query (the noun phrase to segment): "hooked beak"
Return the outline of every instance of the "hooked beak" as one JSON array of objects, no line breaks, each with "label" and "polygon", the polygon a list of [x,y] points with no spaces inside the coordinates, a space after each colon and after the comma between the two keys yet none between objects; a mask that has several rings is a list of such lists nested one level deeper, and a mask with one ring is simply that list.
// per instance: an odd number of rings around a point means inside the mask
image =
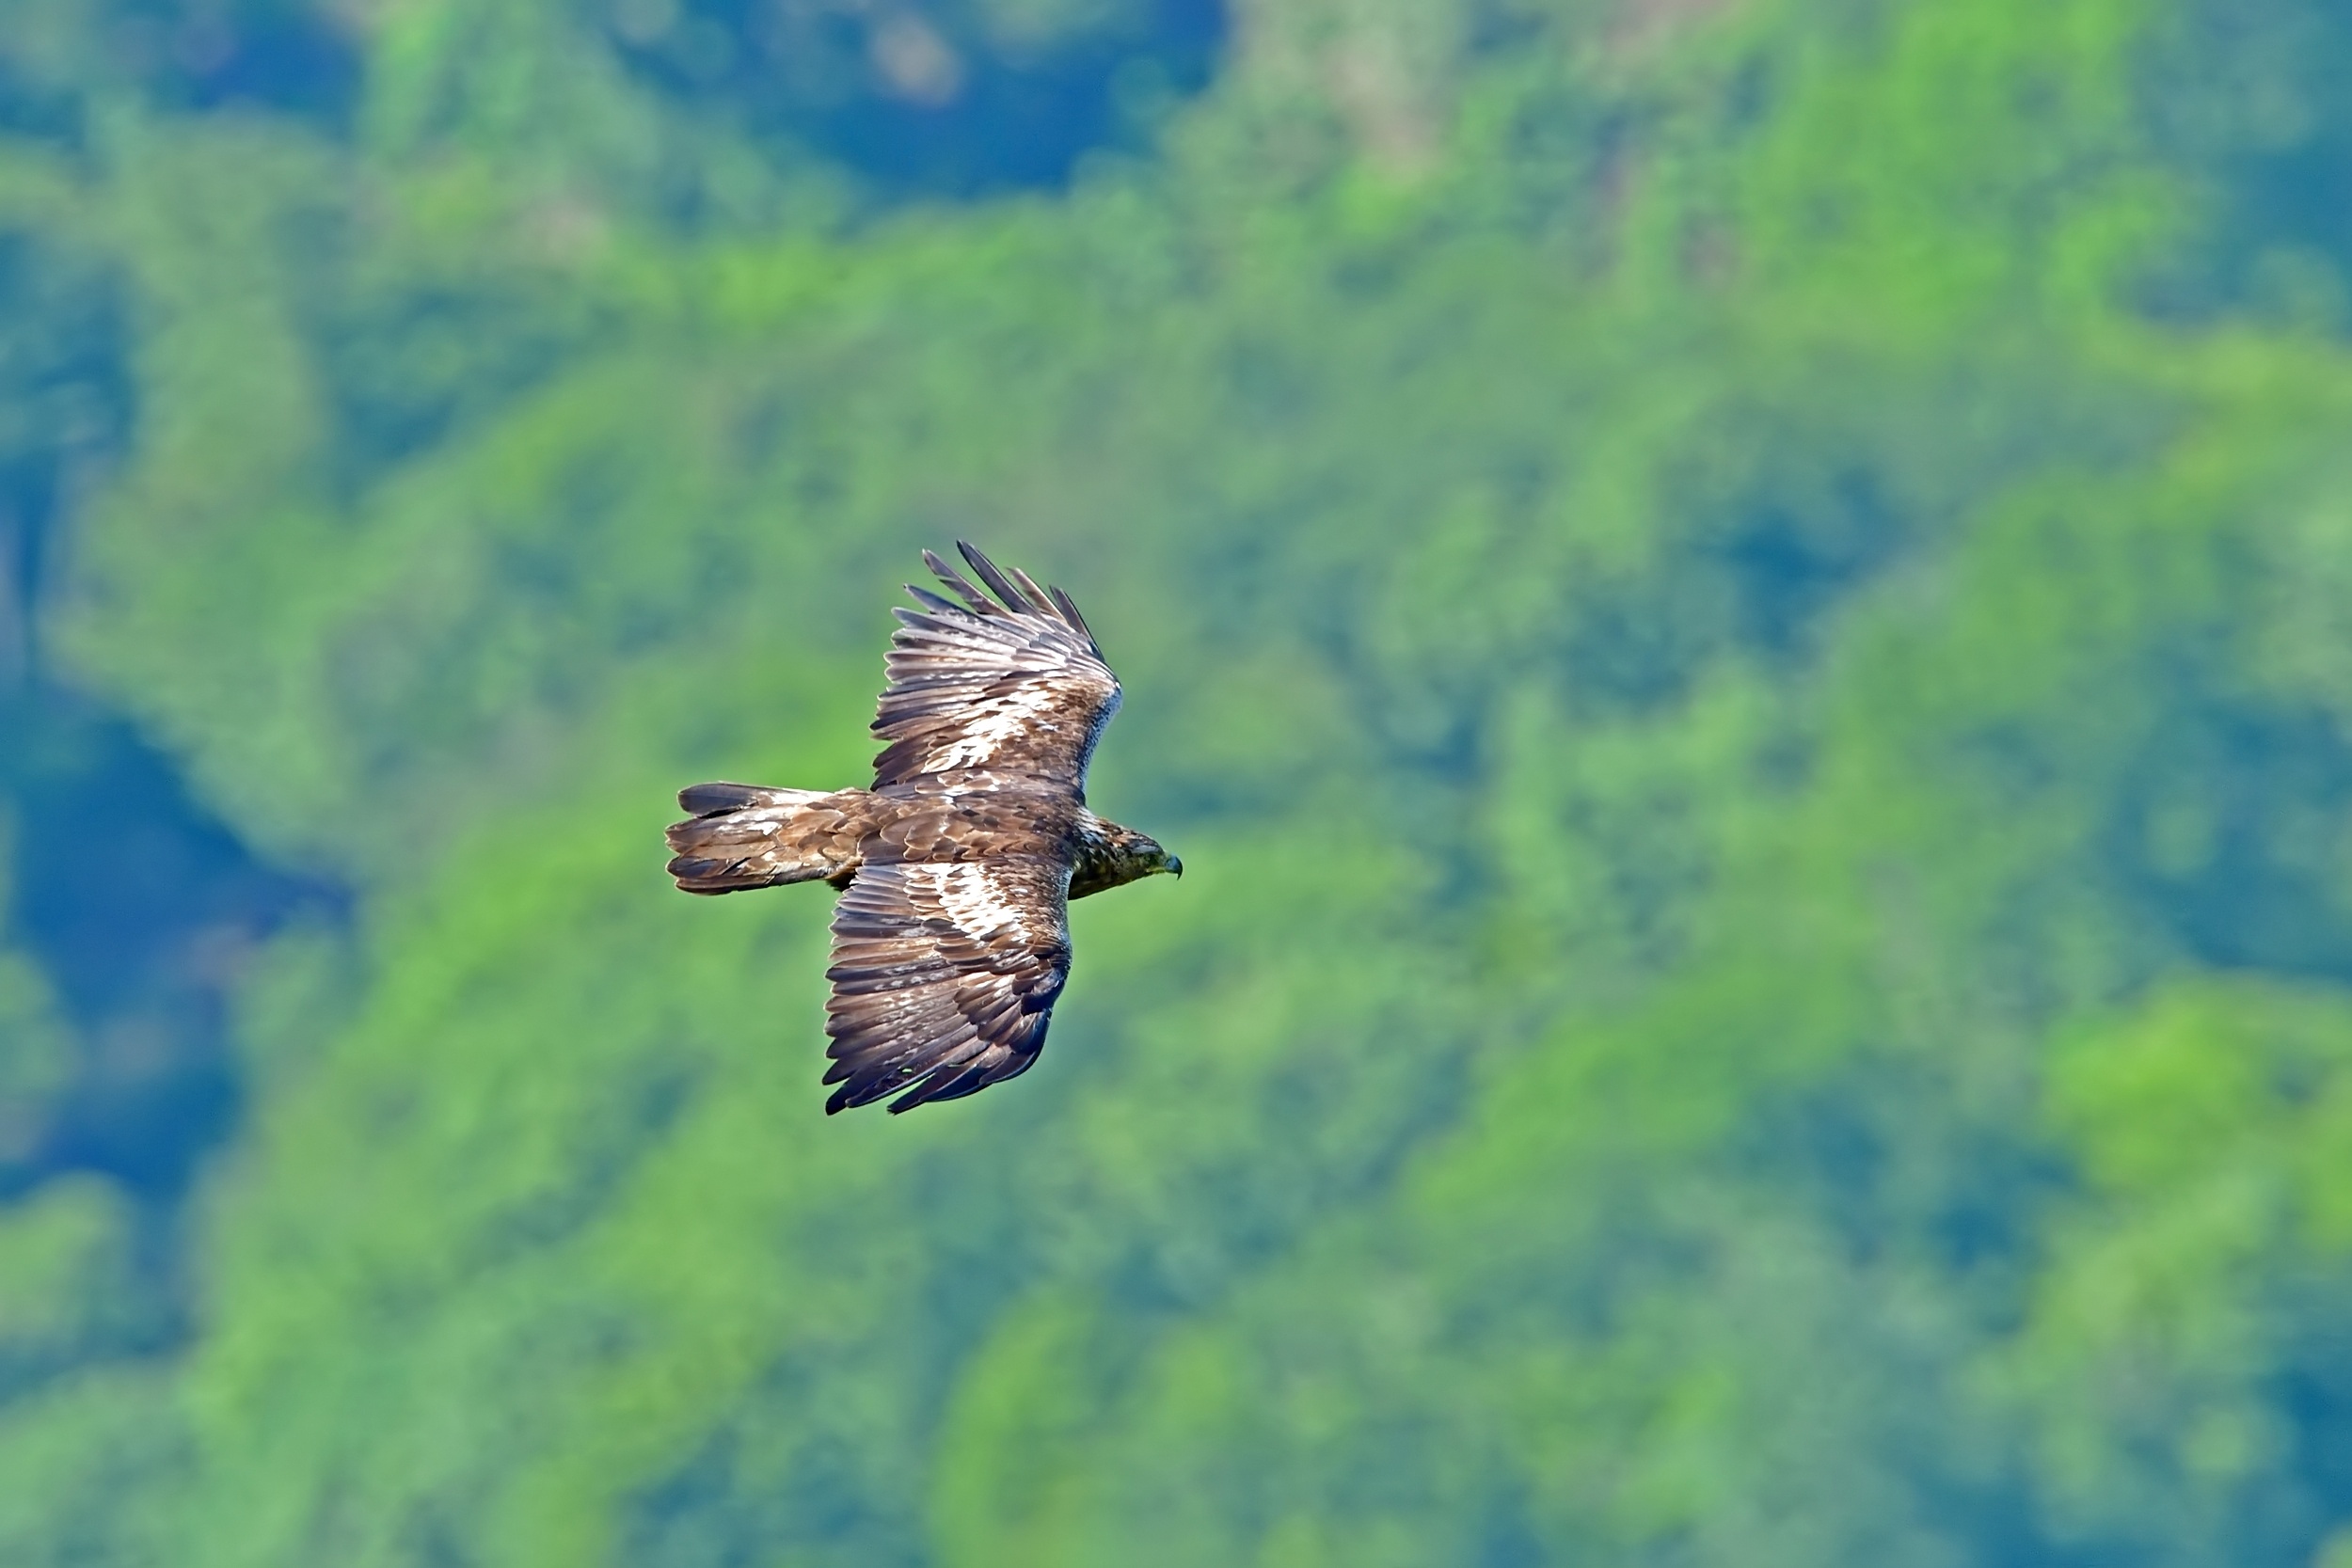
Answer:
[{"label": "hooked beak", "polygon": [[1168,859],[1168,868],[1177,879],[1181,880],[1184,871],[1184,867],[1181,859],[1171,855]]}]

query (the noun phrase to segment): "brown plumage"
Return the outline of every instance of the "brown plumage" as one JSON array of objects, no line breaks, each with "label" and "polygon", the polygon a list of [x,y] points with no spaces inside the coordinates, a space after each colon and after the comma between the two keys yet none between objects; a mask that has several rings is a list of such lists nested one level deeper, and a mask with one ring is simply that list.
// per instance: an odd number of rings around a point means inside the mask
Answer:
[{"label": "brown plumage", "polygon": [[828,1006],[830,1113],[893,1095],[890,1111],[965,1096],[1025,1070],[1035,1060],[1070,967],[1066,902],[1165,870],[1181,875],[1182,863],[1150,838],[1095,816],[1084,804],[1085,773],[1094,747],[1120,703],[1120,689],[1074,603],[960,542],[959,549],[993,598],[926,550],[924,560],[961,604],[909,584],[919,609],[898,609],[875,732],[885,740],[872,788],[827,792],[708,783],[682,791],[679,802],[692,816],[667,831],[679,888],[707,895],[819,879],[845,890],[835,909]]}]

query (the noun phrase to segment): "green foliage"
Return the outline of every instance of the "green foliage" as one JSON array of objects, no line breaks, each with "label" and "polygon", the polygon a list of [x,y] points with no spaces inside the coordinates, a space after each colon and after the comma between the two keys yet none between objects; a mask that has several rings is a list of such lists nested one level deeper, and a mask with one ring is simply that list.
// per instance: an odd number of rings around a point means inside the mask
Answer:
[{"label": "green foliage", "polygon": [[72,1071],[71,1031],[57,1016],[54,1000],[40,969],[20,953],[0,953],[0,1171],[20,1171],[35,1159],[51,1105]]},{"label": "green foliage", "polygon": [[[93,1177],[41,1181],[0,1210],[0,1559],[37,1564],[1636,1564],[2305,1563],[2352,1553],[2351,1193],[2342,1170],[2352,1020],[2345,356],[2333,307],[2352,246],[2279,189],[2352,169],[2328,71],[2347,47],[2325,6],[2272,0],[2241,15],[2149,1],[1237,5],[1216,82],[1180,105],[1191,24],[1141,3],[780,8],[866,65],[805,82],[743,75],[745,7],[423,2],[322,18],[358,61],[344,109],[95,64],[105,8],[50,7],[10,71],[79,96],[72,138],[33,127],[0,140],[0,285],[72,304],[70,332],[0,339],[1,463],[74,452],[66,563],[41,605],[46,656],[170,748],[205,800],[279,865],[353,888],[354,918],[284,931],[229,981],[246,1111],[190,1201],[135,1206]],[[831,784],[858,777],[889,587],[956,534],[1073,589],[1131,694],[1096,770],[1096,802],[1180,849],[1190,874],[1077,909],[1078,972],[1043,1067],[1013,1088],[903,1119],[818,1115],[823,898],[678,899],[658,873],[667,791],[703,776]],[[1069,170],[866,155],[926,91],[985,118],[985,82],[1083,55],[1134,67]],[[15,959],[0,973],[0,1133],[79,1044]],[[120,415],[40,421],[31,388],[63,382]],[[957,55],[948,78],[876,39],[902,21]]]}]

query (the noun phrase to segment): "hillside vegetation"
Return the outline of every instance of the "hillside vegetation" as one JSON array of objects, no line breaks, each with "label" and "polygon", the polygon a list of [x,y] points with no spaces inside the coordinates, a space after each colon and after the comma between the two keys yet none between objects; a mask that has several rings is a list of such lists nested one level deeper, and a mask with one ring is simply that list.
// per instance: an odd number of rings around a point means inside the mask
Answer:
[{"label": "hillside vegetation", "polygon": [[[186,1568],[1148,1568],[1603,1564],[1678,1568],[2344,1568],[2352,1562],[2352,13],[2328,0],[13,0],[0,52],[0,1562]],[[903,1117],[820,1115],[823,892],[688,900],[660,874],[672,790],[701,778],[856,783],[895,586],[959,535],[1073,592],[1127,686],[1089,793],[1189,869],[1076,908],[1076,969],[1042,1064],[1017,1085]]]}]

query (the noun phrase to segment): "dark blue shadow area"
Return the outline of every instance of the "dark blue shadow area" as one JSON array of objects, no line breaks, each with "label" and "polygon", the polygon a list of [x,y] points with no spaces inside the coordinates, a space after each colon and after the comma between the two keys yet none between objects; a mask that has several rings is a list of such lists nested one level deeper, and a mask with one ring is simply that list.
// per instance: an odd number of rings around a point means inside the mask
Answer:
[{"label": "dark blue shadow area", "polygon": [[2287,1419],[2280,1464],[2300,1481],[2302,1495],[2318,1502],[2302,1520],[2289,1519],[2290,1548],[2297,1560],[2326,1561],[2325,1540],[2329,1523],[2341,1519],[2352,1497],[2352,1338],[2334,1305],[2341,1298],[2328,1289],[2333,1281],[2308,1281],[2292,1292],[2294,1354],[2271,1380],[2270,1396]]},{"label": "dark blue shadow area", "polygon": [[630,67],[667,96],[736,118],[754,131],[848,166],[887,196],[974,197],[1003,189],[1058,187],[1090,150],[1140,147],[1153,103],[1195,94],[1208,84],[1226,40],[1228,22],[1223,0],[1141,0],[1121,14],[1013,48],[993,35],[969,5],[947,3],[888,11],[848,7],[781,8],[750,0],[690,0],[659,26],[635,37],[616,25],[612,41]]},{"label": "dark blue shadow area", "polygon": [[338,436],[330,458],[342,494],[355,499],[389,468],[458,431],[480,427],[595,341],[608,324],[572,300],[543,289],[485,282],[469,289],[428,286],[370,292],[318,311],[307,323],[326,374],[324,394],[336,410]]},{"label": "dark blue shadow area", "polygon": [[[775,4],[775,0],[687,0],[678,5],[618,2],[581,8],[630,71],[688,114],[723,116],[787,158],[813,154],[856,172],[878,198],[980,196],[996,190],[1058,187],[1090,150],[1141,147],[1155,105],[1194,94],[1208,85],[1229,32],[1225,0],[1136,0],[1015,38],[976,0],[877,7],[850,3]],[[112,96],[184,113],[241,108],[298,119],[342,135],[352,124],[366,80],[361,28],[329,0],[90,0],[31,46],[14,45],[0,22],[0,130],[78,144],[92,104]]]},{"label": "dark blue shadow area", "polygon": [[92,0],[43,23],[29,46],[13,46],[5,22],[0,22],[0,130],[78,142],[90,100],[119,95],[184,112],[242,107],[297,117],[341,131],[348,127],[362,82],[361,56],[350,25],[336,7],[309,0]]},{"label": "dark blue shadow area", "polygon": [[183,56],[172,83],[187,106],[201,110],[246,103],[344,126],[362,79],[358,56],[349,38],[316,15],[282,11],[215,34],[205,54]]},{"label": "dark blue shadow area", "polygon": [[23,68],[0,53],[0,133],[55,141],[77,140],[84,120],[77,95],[68,87]]},{"label": "dark blue shadow area", "polygon": [[109,278],[22,239],[0,235],[0,767],[1,940],[33,958],[59,1002],[77,1047],[65,1088],[36,1111],[38,1135],[29,1159],[0,1166],[0,1198],[72,1169],[105,1172],[153,1204],[177,1197],[204,1152],[228,1132],[239,1097],[224,1022],[224,996],[244,954],[275,925],[301,910],[340,911],[339,894],[270,872],[190,796],[170,763],[120,719],[56,683],[43,669],[33,629],[73,493],[118,460],[135,420],[124,313]]},{"label": "dark blue shadow area", "polygon": [[286,877],[262,866],[227,829],[193,800],[169,763],[121,721],[57,689],[35,686],[0,704],[0,732],[9,738],[0,768],[0,794],[15,821],[7,929],[46,974],[82,1046],[72,1084],[46,1117],[47,1128],[31,1165],[7,1183],[21,1188],[68,1169],[103,1171],[151,1200],[176,1197],[202,1154],[229,1132],[239,1097],[224,1025],[223,994],[254,943],[285,919],[305,910],[340,916],[343,900],[332,888]]},{"label": "dark blue shadow area", "polygon": [[2209,684],[2193,675],[2182,677],[2183,698],[2151,737],[2129,777],[2102,848],[2123,886],[2196,959],[2217,968],[2262,971],[2342,982],[2352,979],[2352,910],[2332,865],[2310,848],[2352,807],[2352,751],[2324,711],[2266,708],[2203,689]]},{"label": "dark blue shadow area", "polygon": [[2211,213],[2184,242],[2153,247],[2143,262],[2137,300],[2149,314],[2166,323],[2196,325],[2244,312],[2309,332],[2340,333],[2352,327],[2352,98],[2341,89],[2342,62],[2352,54],[2352,8],[2338,0],[2191,0],[2173,22],[2170,45],[2153,58],[2147,95],[2160,146],[2197,176],[2196,196]]},{"label": "dark blue shadow area", "polygon": [[[1644,711],[1680,699],[1709,664],[1734,649],[1782,667],[1801,666],[1813,657],[1826,618],[1925,537],[1931,523],[1898,507],[1879,475],[1864,467],[1817,474],[1794,467],[1739,489],[1726,499],[1698,494],[1686,504],[1689,515],[1710,522],[1694,530],[1688,554],[1637,578],[1576,595],[1576,614],[1561,642],[1562,671],[1577,698],[1602,712]],[[1802,438],[1790,437],[1789,450],[1802,450]]]},{"label": "dark blue shadow area", "polygon": [[1778,661],[1796,661],[1809,656],[1821,622],[1836,604],[1888,565],[1918,531],[1883,494],[1875,476],[1865,470],[1835,475],[1821,486],[1822,494],[1803,506],[1777,499],[1756,506],[1717,547],[1720,567],[1725,572],[1734,610],[1731,620],[1742,643]]}]

